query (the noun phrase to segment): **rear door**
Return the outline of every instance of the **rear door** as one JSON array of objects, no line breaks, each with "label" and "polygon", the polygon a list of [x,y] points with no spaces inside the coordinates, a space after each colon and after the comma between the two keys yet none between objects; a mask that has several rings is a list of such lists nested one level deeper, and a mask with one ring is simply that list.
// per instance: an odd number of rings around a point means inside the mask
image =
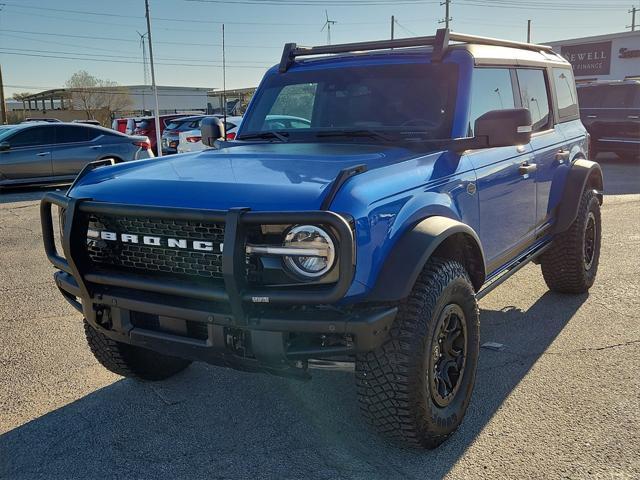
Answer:
[{"label": "rear door", "polygon": [[52,158],[53,172],[55,176],[70,176],[75,175],[88,163],[97,159],[101,154],[102,145],[98,142],[92,141],[101,135],[100,130],[89,127],[77,125],[65,125],[56,125],[56,145],[52,152]]},{"label": "rear door", "polygon": [[54,125],[41,125],[22,129],[4,140],[10,143],[10,149],[0,152],[0,173],[8,179],[13,180],[52,176],[52,150],[54,142]]},{"label": "rear door", "polygon": [[552,217],[549,207],[549,202],[552,181],[557,168],[569,160],[569,153],[566,140],[561,130],[556,128],[555,119],[551,105],[551,93],[550,82],[547,76],[547,69],[536,68],[517,69],[517,75],[521,106],[530,110],[532,121],[532,130],[531,145],[533,157],[529,167],[531,177],[535,179],[536,189],[535,224],[538,234],[551,226]]},{"label": "rear door", "polygon": [[[475,169],[477,178],[477,194],[479,198],[480,235],[487,260],[488,271],[494,272],[533,242],[536,204],[535,175],[521,173],[521,166],[533,160],[531,145],[523,145],[477,150],[466,153]],[[519,101],[516,92],[515,72],[507,68],[475,68],[472,79],[469,133],[473,136],[473,127],[476,119],[488,111],[515,108]]]}]

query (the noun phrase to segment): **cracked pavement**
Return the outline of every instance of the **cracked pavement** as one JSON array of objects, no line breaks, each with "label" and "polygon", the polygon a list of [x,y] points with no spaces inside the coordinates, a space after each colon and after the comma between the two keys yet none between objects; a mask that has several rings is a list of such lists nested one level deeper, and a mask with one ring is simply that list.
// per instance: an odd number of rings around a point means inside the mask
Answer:
[{"label": "cracked pavement", "polygon": [[352,368],[348,363],[314,369],[314,379],[307,383],[196,364],[172,379],[157,383],[142,383],[114,376],[96,363],[85,343],[80,316],[62,299],[51,279],[52,270],[43,253],[38,216],[38,201],[44,190],[30,189],[0,194],[0,471],[0,478],[14,479],[125,478],[205,478],[228,479],[263,478],[284,479],[569,478],[640,479],[640,189],[640,164],[602,159],[607,194],[603,208],[603,248],[597,282],[588,295],[566,296],[548,292],[538,266],[529,265],[481,301],[481,341],[505,344],[500,352],[482,348],[475,392],[462,427],[446,444],[431,452],[403,450],[378,438],[364,423],[358,413]]}]

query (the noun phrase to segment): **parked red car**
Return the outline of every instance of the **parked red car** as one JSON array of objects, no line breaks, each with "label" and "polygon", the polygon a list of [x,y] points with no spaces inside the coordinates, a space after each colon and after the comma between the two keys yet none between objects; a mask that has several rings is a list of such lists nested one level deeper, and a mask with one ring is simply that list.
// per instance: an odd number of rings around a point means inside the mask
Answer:
[{"label": "parked red car", "polygon": [[[157,155],[155,117],[151,116],[149,117],[143,117],[137,120],[135,129],[133,133],[135,135],[143,135],[149,138],[153,152]],[[160,121],[161,135],[168,123],[173,119],[186,116],[183,114],[169,114],[165,115],[160,115]]]}]

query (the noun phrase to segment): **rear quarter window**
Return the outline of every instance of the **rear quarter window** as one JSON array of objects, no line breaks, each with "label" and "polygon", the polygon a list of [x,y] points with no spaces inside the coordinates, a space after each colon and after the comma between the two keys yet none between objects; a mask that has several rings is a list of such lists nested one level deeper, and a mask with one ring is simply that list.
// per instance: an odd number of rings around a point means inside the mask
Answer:
[{"label": "rear quarter window", "polygon": [[578,100],[576,91],[575,82],[571,69],[565,68],[553,68],[553,78],[556,95],[557,109],[560,117],[560,121],[564,121],[578,118],[579,114],[578,105]]}]

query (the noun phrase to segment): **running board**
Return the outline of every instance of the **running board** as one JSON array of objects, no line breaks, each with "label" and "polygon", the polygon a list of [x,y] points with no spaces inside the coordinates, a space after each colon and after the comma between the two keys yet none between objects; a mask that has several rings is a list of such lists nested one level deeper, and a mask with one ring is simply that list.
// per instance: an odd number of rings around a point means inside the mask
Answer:
[{"label": "running board", "polygon": [[484,286],[480,291],[476,293],[476,299],[479,300],[488,294],[537,257],[544,253],[547,249],[551,247],[551,242],[550,242],[518,259],[510,266]]}]

